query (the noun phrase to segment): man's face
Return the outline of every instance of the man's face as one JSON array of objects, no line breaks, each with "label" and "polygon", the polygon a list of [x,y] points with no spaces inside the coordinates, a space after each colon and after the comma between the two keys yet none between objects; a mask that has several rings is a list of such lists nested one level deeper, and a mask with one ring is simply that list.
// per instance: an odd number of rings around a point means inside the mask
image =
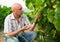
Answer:
[{"label": "man's face", "polygon": [[12,6],[12,11],[15,15],[20,16],[21,16],[23,12],[22,7],[20,4],[16,4]]},{"label": "man's face", "polygon": [[23,11],[21,6],[17,7],[16,8],[15,13],[20,16],[22,15]]}]

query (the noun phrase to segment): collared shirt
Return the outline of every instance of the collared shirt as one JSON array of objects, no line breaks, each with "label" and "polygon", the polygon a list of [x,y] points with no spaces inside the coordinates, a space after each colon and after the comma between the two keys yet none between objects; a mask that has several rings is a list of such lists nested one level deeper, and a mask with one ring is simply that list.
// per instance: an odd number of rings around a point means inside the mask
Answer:
[{"label": "collared shirt", "polygon": [[21,29],[24,25],[29,26],[30,24],[30,23],[26,15],[24,14],[23,13],[19,19],[19,22],[17,22],[17,19],[16,21],[13,13],[9,15],[5,18],[4,25],[4,33],[12,32],[19,29],[20,27]]}]

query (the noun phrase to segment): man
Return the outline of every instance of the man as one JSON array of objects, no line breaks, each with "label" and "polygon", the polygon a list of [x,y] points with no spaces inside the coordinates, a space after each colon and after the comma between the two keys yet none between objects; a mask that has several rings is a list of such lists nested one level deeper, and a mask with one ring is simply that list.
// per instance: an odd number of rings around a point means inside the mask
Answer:
[{"label": "man", "polygon": [[[14,3],[16,4],[12,5],[12,13],[8,15],[5,19],[4,26],[4,33],[7,38],[6,37],[6,42],[33,42],[34,38],[35,40],[36,34],[33,30],[35,25],[35,23],[31,24],[30,23],[26,15],[24,14],[23,13],[22,6],[18,3]],[[27,32],[25,32],[26,29]]]}]

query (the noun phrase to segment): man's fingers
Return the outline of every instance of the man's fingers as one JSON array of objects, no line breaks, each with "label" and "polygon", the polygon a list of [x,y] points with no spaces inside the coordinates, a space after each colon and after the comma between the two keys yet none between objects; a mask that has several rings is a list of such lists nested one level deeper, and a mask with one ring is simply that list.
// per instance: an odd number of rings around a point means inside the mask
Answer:
[{"label": "man's fingers", "polygon": [[26,26],[22,27],[24,28],[28,27]]}]

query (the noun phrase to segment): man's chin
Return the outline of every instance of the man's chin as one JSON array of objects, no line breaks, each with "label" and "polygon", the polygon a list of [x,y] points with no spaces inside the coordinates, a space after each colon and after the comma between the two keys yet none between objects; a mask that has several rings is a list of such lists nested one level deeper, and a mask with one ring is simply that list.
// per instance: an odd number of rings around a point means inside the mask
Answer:
[{"label": "man's chin", "polygon": [[23,14],[18,15],[21,16]]}]

